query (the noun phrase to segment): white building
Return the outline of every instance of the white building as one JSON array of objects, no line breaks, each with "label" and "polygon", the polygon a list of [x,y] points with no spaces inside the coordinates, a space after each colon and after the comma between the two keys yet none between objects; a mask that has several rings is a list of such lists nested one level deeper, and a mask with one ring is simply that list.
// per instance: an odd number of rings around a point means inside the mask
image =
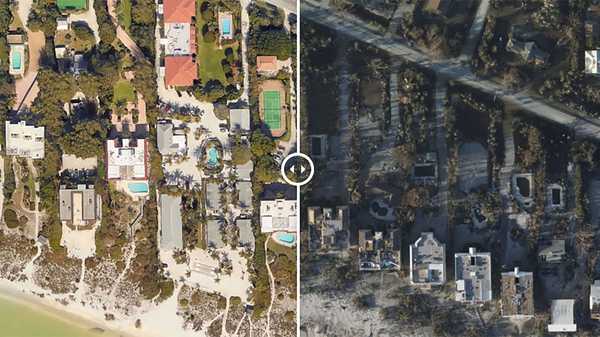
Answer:
[{"label": "white building", "polygon": [[548,332],[574,332],[578,329],[574,321],[574,309],[575,299],[560,299],[558,300],[553,300],[551,306],[551,324],[548,325]]},{"label": "white building", "polygon": [[410,257],[410,282],[414,285],[441,285],[445,283],[446,279],[446,267],[445,244],[440,243],[434,236],[433,232],[420,233],[422,234],[410,247],[409,251]]},{"label": "white building", "polygon": [[596,50],[588,50],[586,51],[585,52],[585,73],[588,74],[598,74],[598,51]]},{"label": "white building", "polygon": [[260,207],[261,231],[263,233],[268,233],[278,231],[288,231],[295,232],[297,227],[297,201],[295,200],[275,199],[277,200],[261,200]]},{"label": "white building", "polygon": [[147,159],[148,157],[146,139],[111,139],[107,141],[107,175],[108,179],[128,179],[143,180],[147,179]]},{"label": "white building", "polygon": [[476,304],[492,300],[491,269],[491,254],[488,252],[485,253],[477,252],[476,248],[470,247],[468,253],[455,253],[456,301]]},{"label": "white building", "polygon": [[6,154],[22,157],[36,159],[40,159],[44,158],[44,127],[38,127],[27,125],[25,121],[21,121],[15,124],[11,124],[8,120],[5,123]]},{"label": "white building", "polygon": [[591,318],[596,320],[600,320],[600,280],[595,280],[593,284],[590,287],[590,301],[589,306],[590,308]]}]

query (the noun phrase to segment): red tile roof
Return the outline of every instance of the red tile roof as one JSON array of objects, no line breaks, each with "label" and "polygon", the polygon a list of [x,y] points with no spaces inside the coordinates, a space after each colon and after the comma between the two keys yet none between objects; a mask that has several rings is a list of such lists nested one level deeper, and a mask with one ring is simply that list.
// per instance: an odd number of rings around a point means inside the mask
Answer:
[{"label": "red tile roof", "polygon": [[165,56],[165,84],[168,86],[191,86],[197,78],[197,65],[191,56]]},{"label": "red tile roof", "polygon": [[164,0],[163,4],[164,22],[167,23],[191,23],[191,18],[195,16],[196,8],[196,0]]},{"label": "red tile roof", "polygon": [[277,57],[275,56],[257,56],[257,61],[256,59],[257,67],[257,71],[260,72],[272,72],[277,70]]}]

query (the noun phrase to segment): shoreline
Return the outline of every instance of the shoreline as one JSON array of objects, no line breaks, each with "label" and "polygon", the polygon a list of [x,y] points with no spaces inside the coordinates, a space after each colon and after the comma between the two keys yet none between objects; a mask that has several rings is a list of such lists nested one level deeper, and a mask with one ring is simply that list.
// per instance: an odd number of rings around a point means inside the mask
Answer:
[{"label": "shoreline", "polygon": [[82,312],[77,313],[76,310],[79,305],[71,302],[67,305],[62,305],[52,298],[47,296],[41,297],[35,294],[29,289],[29,294],[25,288],[19,288],[17,283],[9,281],[5,279],[0,279],[0,298],[18,305],[24,306],[41,314],[46,315],[52,318],[72,326],[92,332],[96,330],[99,336],[110,337],[141,337],[148,336],[148,332],[141,329],[137,332],[130,329],[125,330],[119,329],[90,315]]}]

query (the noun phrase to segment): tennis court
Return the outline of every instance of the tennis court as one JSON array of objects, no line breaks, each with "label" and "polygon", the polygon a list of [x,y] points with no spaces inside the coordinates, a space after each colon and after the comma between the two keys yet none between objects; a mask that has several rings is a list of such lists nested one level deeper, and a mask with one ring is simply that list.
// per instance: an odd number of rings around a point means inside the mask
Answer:
[{"label": "tennis court", "polygon": [[278,91],[263,91],[264,101],[264,107],[265,123],[269,129],[274,130],[280,129],[281,125],[281,115],[280,92]]},{"label": "tennis court", "polygon": [[87,7],[87,0],[57,0],[57,4],[60,10],[77,10],[86,9]]}]

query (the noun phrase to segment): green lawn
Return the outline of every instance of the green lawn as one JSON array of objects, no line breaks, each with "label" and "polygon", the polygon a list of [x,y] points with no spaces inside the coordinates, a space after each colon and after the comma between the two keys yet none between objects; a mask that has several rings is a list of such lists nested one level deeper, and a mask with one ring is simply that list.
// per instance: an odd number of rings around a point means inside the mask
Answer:
[{"label": "green lawn", "polygon": [[58,0],[57,3],[59,9],[62,10],[66,10],[64,9],[71,10],[77,10],[86,9],[87,7],[87,0]]},{"label": "green lawn", "polygon": [[135,102],[136,98],[135,92],[133,87],[128,80],[120,80],[114,85],[113,92],[113,104],[120,101],[131,102]]},{"label": "green lawn", "polygon": [[203,42],[202,29],[205,23],[200,12],[200,8],[199,1],[197,8],[197,13],[196,17],[197,21],[197,56],[199,67],[199,78],[203,84],[214,79],[219,80],[225,87],[227,83],[226,77],[221,64],[221,61],[225,58],[224,49],[218,49],[217,42]]},{"label": "green lawn", "polygon": [[131,0],[120,0],[119,2],[117,11],[118,15],[118,19],[119,23],[128,33],[131,25],[132,18],[131,20],[131,11],[132,7]]}]

